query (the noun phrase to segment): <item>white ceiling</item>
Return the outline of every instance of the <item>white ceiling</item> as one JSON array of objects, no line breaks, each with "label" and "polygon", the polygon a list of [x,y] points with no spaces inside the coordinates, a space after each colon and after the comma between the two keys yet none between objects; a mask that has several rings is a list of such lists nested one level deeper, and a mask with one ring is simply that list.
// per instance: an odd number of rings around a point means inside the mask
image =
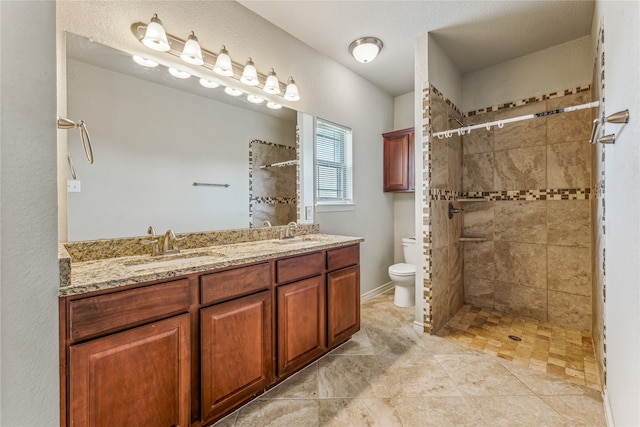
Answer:
[{"label": "white ceiling", "polygon": [[[413,91],[414,45],[417,37],[430,32],[463,74],[525,55],[590,34],[594,7],[594,1],[565,0],[457,1],[335,1],[325,0],[303,1],[258,0],[237,0],[243,5],[313,48],[343,65],[394,96]],[[349,55],[348,46],[353,40],[364,36],[374,36],[383,40],[384,46],[379,56],[372,63],[360,64]]]}]

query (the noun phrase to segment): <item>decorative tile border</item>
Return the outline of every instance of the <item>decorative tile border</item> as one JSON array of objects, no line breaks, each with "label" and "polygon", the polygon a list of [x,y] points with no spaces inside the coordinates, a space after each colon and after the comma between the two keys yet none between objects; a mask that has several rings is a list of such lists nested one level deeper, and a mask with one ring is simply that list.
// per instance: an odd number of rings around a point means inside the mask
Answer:
[{"label": "decorative tile border", "polygon": [[582,86],[576,88],[553,92],[551,93],[507,103],[489,107],[482,108],[477,110],[464,113],[462,117],[470,117],[491,112],[493,112],[511,108],[530,104],[556,98],[592,90],[590,86]]},{"label": "decorative tile border", "polygon": [[279,204],[297,204],[297,198],[274,197],[255,197],[251,199],[252,203],[259,204],[268,204],[272,205]]},{"label": "decorative tile border", "polygon": [[464,116],[463,114],[455,104],[447,98],[439,91],[434,86],[430,85],[430,90],[436,95],[442,98],[445,103],[451,108],[453,109],[461,115]]},{"label": "decorative tile border", "polygon": [[463,193],[463,198],[476,198],[491,201],[505,201],[510,200],[515,201],[532,200],[585,200],[594,198],[594,190],[589,188],[584,188],[580,189],[549,189],[527,190],[494,191],[488,192],[471,192]]}]

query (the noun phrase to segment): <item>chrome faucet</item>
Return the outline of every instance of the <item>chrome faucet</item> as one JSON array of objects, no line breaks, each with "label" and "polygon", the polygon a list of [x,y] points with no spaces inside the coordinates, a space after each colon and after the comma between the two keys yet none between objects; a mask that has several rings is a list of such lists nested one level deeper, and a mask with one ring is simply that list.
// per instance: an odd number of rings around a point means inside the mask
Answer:
[{"label": "chrome faucet", "polygon": [[161,252],[159,248],[159,238],[160,237],[155,234],[155,230],[153,226],[149,226],[147,232],[147,233],[150,237],[150,240],[148,241],[143,242],[143,244],[151,244],[152,246],[152,256],[156,256],[160,254]]},{"label": "chrome faucet", "polygon": [[264,226],[268,227],[271,227],[272,225],[270,221],[266,219],[262,221],[261,226],[266,227]]},{"label": "chrome faucet", "polygon": [[295,237],[295,231],[297,228],[297,223],[295,222],[291,222],[287,224],[283,237],[281,238],[284,239],[289,239]]}]

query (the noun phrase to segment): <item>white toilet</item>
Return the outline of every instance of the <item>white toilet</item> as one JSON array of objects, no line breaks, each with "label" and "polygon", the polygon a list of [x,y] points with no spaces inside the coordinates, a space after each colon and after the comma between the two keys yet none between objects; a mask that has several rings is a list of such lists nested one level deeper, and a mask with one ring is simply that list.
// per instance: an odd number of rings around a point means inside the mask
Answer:
[{"label": "white toilet", "polygon": [[394,305],[401,307],[412,307],[415,303],[415,276],[417,260],[415,238],[403,238],[402,241],[405,263],[398,263],[390,266],[388,270],[390,279],[395,283]]}]

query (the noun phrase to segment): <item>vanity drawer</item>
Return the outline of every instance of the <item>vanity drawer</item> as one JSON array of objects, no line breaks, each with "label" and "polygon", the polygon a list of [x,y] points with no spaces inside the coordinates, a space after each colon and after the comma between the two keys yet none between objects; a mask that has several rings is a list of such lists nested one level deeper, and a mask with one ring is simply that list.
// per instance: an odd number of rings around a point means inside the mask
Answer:
[{"label": "vanity drawer", "polygon": [[104,335],[187,311],[190,304],[190,290],[188,278],[174,281],[152,285],[141,288],[120,291],[72,301],[69,302],[69,340],[75,341]]},{"label": "vanity drawer", "polygon": [[318,275],[323,273],[325,262],[324,257],[322,252],[318,252],[280,260],[278,260],[276,264],[277,278],[277,283],[282,283],[291,282],[296,280]]},{"label": "vanity drawer", "polygon": [[359,264],[359,244],[330,250],[327,251],[327,270],[331,271],[354,265]]},{"label": "vanity drawer", "polygon": [[250,294],[263,289],[269,289],[271,282],[271,271],[270,264],[266,263],[247,267],[243,267],[231,270],[203,275],[200,279],[201,285],[201,304],[206,305],[232,299],[241,296]]}]

